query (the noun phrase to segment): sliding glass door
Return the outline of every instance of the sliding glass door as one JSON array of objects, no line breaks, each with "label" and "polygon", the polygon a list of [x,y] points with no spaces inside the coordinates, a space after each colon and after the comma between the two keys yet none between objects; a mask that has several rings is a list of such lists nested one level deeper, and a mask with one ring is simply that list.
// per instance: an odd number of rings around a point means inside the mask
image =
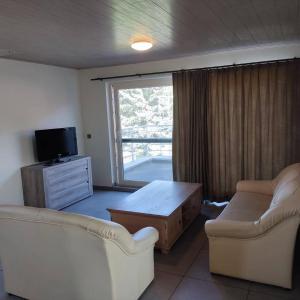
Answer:
[{"label": "sliding glass door", "polygon": [[115,161],[114,166],[115,180],[117,185],[134,186],[140,186],[154,180],[172,180],[172,133],[173,111],[173,91],[171,78],[166,78],[128,81],[123,81],[112,85],[113,101],[113,107],[112,111],[113,123],[112,131]]}]

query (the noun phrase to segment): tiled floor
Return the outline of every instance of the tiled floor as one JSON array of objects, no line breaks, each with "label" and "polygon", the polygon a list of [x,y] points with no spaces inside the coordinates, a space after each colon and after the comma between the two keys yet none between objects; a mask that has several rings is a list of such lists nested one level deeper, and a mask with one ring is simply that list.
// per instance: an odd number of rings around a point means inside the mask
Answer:
[{"label": "tiled floor", "polygon": [[[176,300],[248,300],[300,300],[300,267],[295,267],[294,285],[294,289],[290,291],[283,289],[222,276],[212,275],[209,273],[208,260],[208,241],[204,232],[203,227],[206,218],[202,216],[197,218],[191,226],[186,232],[177,242],[170,253],[166,255],[161,254],[159,251],[155,251],[155,279],[141,296],[140,300],[163,300],[167,299]],[[97,192],[95,196],[70,207],[65,210],[80,213],[89,214],[89,209],[93,210],[93,215],[107,217],[104,207],[112,203],[116,204],[129,194],[125,193],[111,192]],[[13,296],[8,296],[3,289],[3,276],[0,270],[0,300],[21,299]],[[97,210],[93,207],[97,204]],[[206,208],[205,213],[210,211]]]},{"label": "tiled floor", "polygon": [[131,193],[124,192],[104,191],[95,191],[93,196],[81,201],[74,204],[62,210],[64,211],[81,214],[109,220],[110,219],[110,215],[106,208],[113,207],[119,203],[121,203],[123,199]]}]

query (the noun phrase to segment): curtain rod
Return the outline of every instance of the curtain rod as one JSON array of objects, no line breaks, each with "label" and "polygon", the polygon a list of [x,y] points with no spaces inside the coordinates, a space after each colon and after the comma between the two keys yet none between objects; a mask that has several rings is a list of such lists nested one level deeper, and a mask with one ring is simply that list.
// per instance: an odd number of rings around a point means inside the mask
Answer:
[{"label": "curtain rod", "polygon": [[208,67],[197,68],[187,69],[182,69],[166,71],[154,72],[147,73],[133,74],[115,76],[105,77],[98,77],[90,79],[92,81],[100,81],[112,79],[128,78],[133,77],[138,77],[152,75],[168,74],[173,73],[184,71],[190,71],[207,70],[224,69],[229,68],[240,67],[244,67],[248,66],[266,64],[275,63],[279,63],[292,61],[297,59],[299,58],[296,57],[292,58],[276,60],[273,60],[257,62],[234,64],[218,66]]}]

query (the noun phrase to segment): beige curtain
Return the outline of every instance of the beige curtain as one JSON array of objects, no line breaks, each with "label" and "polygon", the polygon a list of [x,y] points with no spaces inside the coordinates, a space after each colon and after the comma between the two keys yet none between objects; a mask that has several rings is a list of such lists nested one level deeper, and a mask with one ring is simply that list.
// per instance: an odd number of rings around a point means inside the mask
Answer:
[{"label": "beige curtain", "polygon": [[207,140],[207,113],[208,80],[208,73],[204,71],[189,72],[183,71],[173,74],[174,102],[173,145],[173,173],[175,181],[200,182],[204,183],[204,188],[207,188],[207,143],[202,143]]},{"label": "beige curtain", "polygon": [[[274,176],[287,165],[300,160],[300,145],[299,141],[300,123],[299,105],[300,99],[299,89],[300,83],[300,66],[298,60],[283,62],[213,70],[205,72],[205,82],[201,76],[198,85],[195,81],[195,76],[190,77],[192,72],[174,74],[174,139],[173,143],[174,151],[174,179],[186,181],[202,181],[206,186],[206,196],[217,197],[231,196],[234,192],[237,181],[243,179],[268,179]],[[178,139],[178,126],[180,126],[180,137],[189,137],[185,139]],[[192,93],[189,78],[193,78]],[[194,161],[201,162],[190,166]],[[195,139],[195,143],[188,139]],[[205,92],[198,90],[204,88]],[[203,173],[206,177],[204,182]],[[179,119],[180,123],[176,124]]]}]

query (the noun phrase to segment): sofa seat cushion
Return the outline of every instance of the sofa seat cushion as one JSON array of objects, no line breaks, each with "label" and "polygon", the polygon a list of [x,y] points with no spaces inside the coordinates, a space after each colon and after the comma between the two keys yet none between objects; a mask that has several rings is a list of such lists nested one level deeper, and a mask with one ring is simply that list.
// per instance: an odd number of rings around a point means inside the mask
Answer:
[{"label": "sofa seat cushion", "polygon": [[250,192],[237,192],[233,197],[227,206],[219,216],[218,219],[238,221],[254,221],[259,219],[265,212],[269,208],[272,198],[272,197],[268,195]]}]

